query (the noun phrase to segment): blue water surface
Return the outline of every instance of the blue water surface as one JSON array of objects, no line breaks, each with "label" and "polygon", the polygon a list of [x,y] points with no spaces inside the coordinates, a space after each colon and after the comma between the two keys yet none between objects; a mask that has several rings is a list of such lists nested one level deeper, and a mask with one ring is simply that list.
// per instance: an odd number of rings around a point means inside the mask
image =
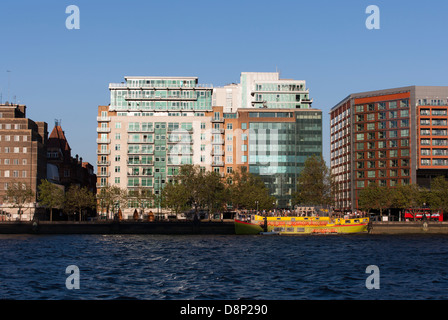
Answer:
[{"label": "blue water surface", "polygon": [[[0,235],[0,299],[25,300],[59,300],[72,299],[95,300],[123,299],[180,300],[200,299],[205,300],[235,300],[239,299],[262,300],[333,300],[338,299],[369,300],[397,300],[448,299],[448,235],[367,235],[304,236],[220,236],[199,235],[177,236],[153,235]],[[79,289],[67,289],[65,280],[71,275],[66,273],[66,268],[72,265],[79,267]],[[368,289],[365,282],[371,274],[365,271],[370,264],[378,267],[379,275],[375,283],[379,288]]]}]

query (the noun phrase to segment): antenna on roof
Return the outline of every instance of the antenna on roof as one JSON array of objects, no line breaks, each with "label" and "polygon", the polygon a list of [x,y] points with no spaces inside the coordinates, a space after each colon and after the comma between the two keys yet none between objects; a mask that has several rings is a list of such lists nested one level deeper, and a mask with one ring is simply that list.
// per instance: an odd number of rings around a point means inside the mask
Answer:
[{"label": "antenna on roof", "polygon": [[61,119],[55,119],[55,126],[60,126],[62,121]]},{"label": "antenna on roof", "polygon": [[8,73],[8,101],[10,101],[10,75],[11,71],[9,70],[5,71]]}]

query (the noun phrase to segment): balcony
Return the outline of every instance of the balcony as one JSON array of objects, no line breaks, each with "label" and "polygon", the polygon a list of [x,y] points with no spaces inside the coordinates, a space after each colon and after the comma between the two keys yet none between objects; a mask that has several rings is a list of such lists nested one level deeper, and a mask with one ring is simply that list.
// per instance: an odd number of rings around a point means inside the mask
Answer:
[{"label": "balcony", "polygon": [[167,140],[167,143],[170,144],[193,144],[193,139],[171,139]]},{"label": "balcony", "polygon": [[98,174],[97,172],[97,177],[110,177],[110,172],[99,172]]},{"label": "balcony", "polygon": [[222,149],[220,150],[213,150],[212,148],[211,155],[222,156],[224,155],[224,151]]},{"label": "balcony", "polygon": [[152,143],[150,144],[154,143],[154,140],[153,139],[141,139],[137,140],[128,140],[127,143],[130,144],[139,144]]},{"label": "balcony", "polygon": [[154,164],[154,162],[150,162],[134,161],[127,161],[127,164],[130,166],[153,166]]},{"label": "balcony", "polygon": [[109,155],[111,153],[110,150],[97,150],[97,154],[100,155]]},{"label": "balcony", "polygon": [[98,133],[110,133],[111,129],[112,128],[106,127],[98,127],[97,130]]},{"label": "balcony", "polygon": [[96,140],[97,144],[110,144],[111,140],[109,139],[98,139]]},{"label": "balcony", "polygon": [[97,117],[97,121],[100,122],[109,122],[111,121],[111,117]]},{"label": "balcony", "polygon": [[212,123],[224,123],[224,118],[215,118],[215,117],[211,119]]},{"label": "balcony", "polygon": [[100,166],[109,166],[111,162],[109,161],[97,161],[97,165]]},{"label": "balcony", "polygon": [[217,140],[213,139],[212,144],[217,144],[222,145],[224,144],[224,140],[222,139],[215,139]]},{"label": "balcony", "polygon": [[222,161],[213,161],[212,163],[212,167],[213,166],[223,167],[224,166],[224,162]]},{"label": "balcony", "polygon": [[127,176],[132,177],[153,177],[153,172],[146,173],[140,172],[127,172]]}]

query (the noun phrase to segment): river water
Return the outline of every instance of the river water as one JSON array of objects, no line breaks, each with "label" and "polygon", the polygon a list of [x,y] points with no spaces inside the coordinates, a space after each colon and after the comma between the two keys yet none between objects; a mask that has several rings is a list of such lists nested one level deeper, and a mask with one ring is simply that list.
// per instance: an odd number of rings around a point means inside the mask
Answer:
[{"label": "river water", "polygon": [[[261,300],[331,300],[339,299],[368,300],[399,300],[448,299],[448,235],[368,235],[340,236],[216,236],[200,235],[178,236],[152,235],[0,235],[0,299],[23,300],[99,300],[122,299],[163,300],[236,300],[240,299]],[[66,270],[68,266],[76,266],[80,272],[72,274]],[[71,284],[79,283],[79,288],[69,289],[68,277]],[[365,271],[369,266],[377,266],[375,273]]]}]

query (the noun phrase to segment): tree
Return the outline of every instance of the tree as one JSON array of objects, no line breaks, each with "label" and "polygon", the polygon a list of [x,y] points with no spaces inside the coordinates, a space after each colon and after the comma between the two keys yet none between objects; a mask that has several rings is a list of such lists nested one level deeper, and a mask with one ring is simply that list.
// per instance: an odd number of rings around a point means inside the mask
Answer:
[{"label": "tree", "polygon": [[[427,202],[427,190],[420,187],[416,184],[410,184],[408,185],[400,185],[389,191],[392,201],[392,206],[399,209],[407,209],[413,213],[414,209],[421,208],[422,204]],[[414,218],[415,220],[415,213]]]},{"label": "tree", "polygon": [[304,164],[304,168],[300,172],[297,183],[297,190],[294,195],[295,202],[299,204],[313,206],[320,206],[318,205],[327,206],[332,205],[334,201],[334,197],[332,195],[332,187],[333,183],[329,168],[327,166],[322,156],[313,155],[307,158]]},{"label": "tree", "polygon": [[42,180],[38,188],[38,199],[41,204],[46,207],[50,209],[50,221],[52,221],[53,213],[53,208],[59,209],[63,208],[64,204],[64,190],[56,185],[52,183],[47,180]]},{"label": "tree", "polygon": [[221,212],[226,204],[228,199],[226,189],[222,178],[219,173],[212,171],[207,171],[209,172],[201,173],[198,177],[198,196],[199,202],[203,208],[207,208],[211,216],[215,212]]},{"label": "tree", "polygon": [[71,185],[66,194],[65,203],[65,207],[68,212],[79,212],[79,221],[83,220],[82,219],[82,213],[83,209],[95,208],[96,204],[95,198],[94,194],[85,187],[80,188],[80,187],[76,185]]},{"label": "tree", "polygon": [[431,209],[437,210],[441,210],[447,213],[448,209],[448,180],[443,176],[438,176],[431,181],[431,186],[428,199]]},{"label": "tree", "polygon": [[163,206],[172,209],[176,214],[176,216],[181,213],[191,208],[188,203],[190,196],[190,192],[184,184],[180,183],[172,182],[168,182],[165,186],[162,192],[163,196],[163,200],[162,202]]},{"label": "tree", "polygon": [[358,207],[363,210],[370,212],[371,209],[375,209],[380,211],[380,216],[382,216],[384,210],[391,207],[392,202],[392,196],[387,187],[380,186],[376,183],[370,183],[368,186],[360,190],[358,194]]},{"label": "tree", "polygon": [[146,209],[154,198],[154,195],[150,189],[148,188],[139,187],[138,189],[134,190],[130,190],[128,194],[128,201],[132,201],[140,211],[143,215],[144,209],[145,207]]},{"label": "tree", "polygon": [[269,190],[260,177],[240,169],[241,170],[236,170],[232,173],[230,178],[231,184],[228,185],[230,201],[235,209],[253,209],[268,210],[273,208],[276,198],[270,194]]},{"label": "tree", "polygon": [[3,200],[8,203],[14,208],[18,208],[19,214],[19,220],[21,220],[22,212],[22,208],[24,208],[25,204],[33,202],[35,195],[31,188],[27,183],[21,183],[14,181],[9,183]]},{"label": "tree", "polygon": [[110,210],[114,211],[114,207],[118,209],[122,206],[124,206],[127,204],[128,198],[127,190],[123,189],[118,186],[114,185],[115,186],[108,186],[102,187],[100,191],[97,195],[98,204],[102,209],[106,209],[106,215],[108,218]]}]

